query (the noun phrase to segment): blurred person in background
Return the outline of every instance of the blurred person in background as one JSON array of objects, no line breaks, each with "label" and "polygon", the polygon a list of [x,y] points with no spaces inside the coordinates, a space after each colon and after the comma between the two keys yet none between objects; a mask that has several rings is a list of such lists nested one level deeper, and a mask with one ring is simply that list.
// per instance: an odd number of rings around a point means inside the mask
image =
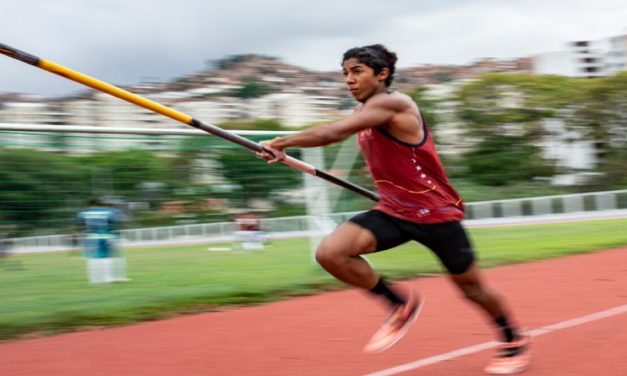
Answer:
[{"label": "blurred person in background", "polygon": [[343,56],[342,65],[345,82],[352,96],[359,102],[353,114],[343,120],[313,127],[299,133],[261,142],[266,151],[257,154],[272,164],[285,158],[285,149],[292,147],[317,147],[339,142],[354,134],[358,134],[358,142],[381,199],[373,209],[355,216],[339,226],[321,242],[316,252],[316,259],[322,267],[340,281],[365,290],[387,302],[390,312],[389,316],[363,349],[368,352],[378,352],[388,349],[404,336],[424,305],[424,300],[411,291],[402,291],[386,282],[361,255],[390,249],[412,240],[419,242],[432,250],[447,270],[452,281],[461,291],[464,297],[484,311],[498,330],[502,344],[485,371],[494,374],[512,374],[525,370],[529,361],[528,337],[515,323],[500,296],[488,288],[483,281],[470,241],[461,222],[464,217],[464,203],[449,181],[436,150],[433,137],[418,107],[407,95],[390,90],[395,70],[397,55],[379,44],[349,49]]},{"label": "blurred person in background", "polygon": [[78,225],[83,234],[83,243],[84,253],[87,260],[87,270],[89,283],[96,284],[129,281],[126,277],[126,261],[118,247],[119,237],[118,225],[122,219],[122,213],[117,209],[108,205],[102,200],[95,197],[88,202],[89,207],[81,211],[77,217]]},{"label": "blurred person in background", "polygon": [[255,213],[250,212],[248,213],[242,213],[236,216],[235,217],[235,222],[236,230],[234,234],[242,249],[247,250],[264,249],[264,234],[261,227],[261,218]]}]

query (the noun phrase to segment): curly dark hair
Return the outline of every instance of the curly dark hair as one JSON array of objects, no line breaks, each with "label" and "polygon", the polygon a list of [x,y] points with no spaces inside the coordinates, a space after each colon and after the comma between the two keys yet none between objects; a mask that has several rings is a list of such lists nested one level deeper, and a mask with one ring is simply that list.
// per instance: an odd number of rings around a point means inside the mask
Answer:
[{"label": "curly dark hair", "polygon": [[397,61],[397,57],[396,53],[390,51],[384,46],[380,44],[371,45],[360,47],[355,47],[348,50],[343,54],[342,64],[347,60],[353,58],[373,69],[375,75],[380,73],[383,68],[388,68],[389,74],[385,81],[385,84],[388,88],[392,83],[395,71],[395,65]]}]

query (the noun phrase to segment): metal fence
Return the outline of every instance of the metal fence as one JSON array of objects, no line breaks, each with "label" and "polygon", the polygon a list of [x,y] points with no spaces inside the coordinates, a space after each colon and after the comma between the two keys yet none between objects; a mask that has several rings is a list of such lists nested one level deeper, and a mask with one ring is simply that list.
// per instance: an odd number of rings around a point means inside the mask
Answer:
[{"label": "metal fence", "polygon": [[543,215],[601,211],[623,209],[627,209],[627,190],[612,191],[537,197],[476,202],[467,204],[467,219],[501,218],[506,217],[535,216]]},{"label": "metal fence", "polygon": [[[603,218],[627,217],[627,190],[614,191],[500,200],[467,203],[467,217],[465,222],[469,227],[491,225]],[[123,247],[137,247],[142,246],[225,242],[234,241],[236,228],[232,222],[182,225],[121,230],[121,242]],[[301,216],[261,219],[261,227],[269,238],[280,238],[316,236],[329,232],[335,224],[343,222],[356,213],[351,212],[329,214],[322,216]],[[79,247],[78,239],[72,235],[53,235],[19,238],[12,239],[13,252],[20,253],[55,251],[61,251]]]}]

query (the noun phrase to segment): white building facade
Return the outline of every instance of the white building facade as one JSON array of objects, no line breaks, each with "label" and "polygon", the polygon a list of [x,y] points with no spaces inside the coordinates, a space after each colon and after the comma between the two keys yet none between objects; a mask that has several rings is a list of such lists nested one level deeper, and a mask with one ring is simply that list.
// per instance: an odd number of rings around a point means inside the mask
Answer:
[{"label": "white building facade", "polygon": [[612,75],[622,71],[627,70],[627,34],[593,41],[581,41],[571,42],[566,50],[540,54],[533,57],[533,73],[538,74],[550,74],[561,75],[571,77],[592,78]]}]

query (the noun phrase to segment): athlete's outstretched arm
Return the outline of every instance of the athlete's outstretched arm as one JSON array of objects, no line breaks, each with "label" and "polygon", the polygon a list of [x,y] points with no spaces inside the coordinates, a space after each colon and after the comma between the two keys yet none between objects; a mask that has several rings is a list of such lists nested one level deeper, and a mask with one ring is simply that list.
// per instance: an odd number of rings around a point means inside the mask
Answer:
[{"label": "athlete's outstretched arm", "polygon": [[319,125],[295,134],[277,138],[267,141],[260,142],[262,146],[272,152],[273,156],[266,153],[257,153],[262,157],[272,162],[281,161],[284,157],[283,150],[290,147],[313,147],[329,145],[343,140],[356,133],[364,129],[376,127],[387,123],[398,111],[399,104],[395,98],[383,97],[374,97],[351,115],[343,119],[336,122]]}]

